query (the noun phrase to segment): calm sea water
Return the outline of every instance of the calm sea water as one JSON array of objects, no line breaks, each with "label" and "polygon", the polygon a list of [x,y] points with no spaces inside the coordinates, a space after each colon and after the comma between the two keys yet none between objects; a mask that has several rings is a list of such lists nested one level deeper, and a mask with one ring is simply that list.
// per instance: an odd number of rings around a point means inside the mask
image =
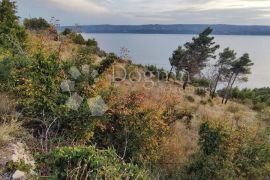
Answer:
[{"label": "calm sea water", "polygon": [[[107,52],[113,52],[119,55],[122,47],[128,48],[133,62],[139,64],[153,64],[166,69],[170,69],[170,65],[168,59],[171,55],[174,50],[180,45],[182,45],[186,42],[191,40],[194,35],[182,35],[160,34],[86,34],[86,33],[82,35],[86,38],[95,38],[98,42],[100,47]],[[237,84],[241,87],[248,87],[250,88],[270,86],[270,36],[215,36],[215,41],[221,45],[221,50],[226,47],[229,47],[233,49],[237,52],[239,56],[246,52],[249,53],[251,58],[255,64],[252,69],[252,75],[249,76],[249,81],[245,83]]]}]

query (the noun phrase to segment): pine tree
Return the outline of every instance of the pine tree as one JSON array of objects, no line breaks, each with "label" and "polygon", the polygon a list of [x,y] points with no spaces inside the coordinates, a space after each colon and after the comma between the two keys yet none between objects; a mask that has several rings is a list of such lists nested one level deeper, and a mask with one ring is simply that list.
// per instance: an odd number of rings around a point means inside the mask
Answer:
[{"label": "pine tree", "polygon": [[169,59],[171,66],[171,68],[170,75],[174,67],[178,70],[182,70],[184,68],[188,67],[191,79],[194,75],[201,73],[200,72],[207,66],[207,62],[208,62],[210,58],[215,58],[215,52],[220,46],[215,43],[214,41],[214,37],[209,36],[213,30],[209,27],[206,29],[201,33],[200,33],[198,37],[194,37],[191,42],[187,42],[184,46],[184,47],[179,46],[173,53],[172,57]]},{"label": "pine tree", "polygon": [[213,89],[211,93],[212,98],[214,98],[219,81],[223,78],[227,76],[228,76],[231,66],[233,62],[236,58],[236,52],[235,54],[234,50],[230,50],[229,48],[225,48],[219,55],[219,59],[216,64],[215,66],[218,67],[218,72]]},{"label": "pine tree", "polygon": [[171,64],[171,68],[168,78],[169,81],[173,68],[177,68],[175,69],[180,70],[185,66],[186,62],[185,63],[186,50],[184,49],[180,46],[179,45],[178,49],[177,49],[173,52],[172,57],[169,58],[170,64]]},{"label": "pine tree", "polygon": [[249,56],[249,54],[245,53],[237,60],[232,63],[231,73],[230,80],[229,80],[227,88],[224,96],[222,102],[226,104],[228,102],[229,96],[232,90],[233,86],[238,78],[242,76],[244,76],[248,74],[251,74],[251,66],[255,65],[254,64],[251,60]]},{"label": "pine tree", "polygon": [[215,38],[210,36],[211,32],[214,30],[209,27],[206,29],[201,33],[200,33],[198,37],[194,37],[191,42],[189,42],[184,45],[186,49],[187,53],[186,58],[186,62],[188,65],[190,72],[191,77],[201,72],[201,70],[207,66],[207,62],[209,61],[209,58],[215,58],[216,56],[214,55],[216,50],[221,46],[215,44],[214,39]]}]

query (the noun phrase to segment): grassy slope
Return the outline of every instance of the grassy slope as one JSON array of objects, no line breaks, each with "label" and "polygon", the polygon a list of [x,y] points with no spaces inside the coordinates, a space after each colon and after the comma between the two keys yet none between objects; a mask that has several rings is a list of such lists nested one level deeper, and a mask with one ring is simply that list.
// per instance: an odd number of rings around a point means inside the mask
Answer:
[{"label": "grassy slope", "polygon": [[[254,132],[258,126],[256,120],[257,113],[248,107],[236,102],[230,102],[226,105],[221,105],[221,98],[216,98],[211,103],[207,101],[211,98],[209,96],[203,97],[197,96],[194,92],[196,88],[191,86],[185,91],[182,90],[181,82],[172,82],[158,81],[153,78],[142,78],[141,81],[133,82],[127,79],[120,82],[116,82],[115,85],[123,97],[127,95],[128,92],[133,91],[139,91],[146,94],[145,106],[161,106],[165,108],[171,104],[177,104],[177,108],[181,110],[191,111],[193,115],[190,128],[186,128],[186,122],[182,119],[178,119],[173,123],[171,125],[171,132],[169,135],[168,140],[162,146],[162,150],[164,155],[162,161],[170,164],[174,167],[174,163],[184,163],[189,155],[196,151],[198,138],[198,131],[202,118],[205,116],[223,121],[227,121],[231,124],[232,128],[238,124],[249,128]],[[29,48],[29,51],[35,51],[37,47],[39,47],[48,52],[59,50],[59,46],[61,49],[60,59],[65,60],[71,59],[75,56],[78,49],[78,45],[73,44],[66,38],[60,47],[60,43],[49,39],[46,35],[40,36],[32,35]],[[110,81],[111,79],[113,70],[111,68],[103,74],[102,80],[98,82],[97,87],[101,90],[108,88],[112,85]],[[132,70],[138,70],[142,76],[143,72],[141,68],[135,65],[130,65]],[[102,58],[101,58],[93,54],[93,58],[98,65]],[[194,103],[187,99],[188,95],[194,98]],[[0,109],[5,109],[5,103],[0,103]],[[121,62],[121,66],[127,66],[127,63]],[[4,102],[1,95],[1,102]],[[119,65],[118,61],[115,65]],[[154,85],[150,83],[154,81]],[[145,88],[151,86],[153,88]],[[171,158],[173,154],[175,158]]]}]

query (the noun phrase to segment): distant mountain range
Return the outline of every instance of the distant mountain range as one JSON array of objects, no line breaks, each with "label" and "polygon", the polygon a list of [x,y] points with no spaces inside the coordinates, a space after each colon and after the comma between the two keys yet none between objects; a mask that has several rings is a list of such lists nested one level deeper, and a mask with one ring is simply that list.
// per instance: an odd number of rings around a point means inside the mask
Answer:
[{"label": "distant mountain range", "polygon": [[[218,35],[270,35],[270,26],[266,26],[244,25],[235,25],[213,24],[173,24],[169,25],[153,24],[147,25],[85,25],[77,27],[81,32],[88,33],[127,33],[150,34],[197,34],[204,30],[205,28],[210,27],[214,28],[213,34]],[[61,27],[61,31],[62,30],[67,27],[72,28],[76,28],[73,26],[64,26],[66,27]]]}]

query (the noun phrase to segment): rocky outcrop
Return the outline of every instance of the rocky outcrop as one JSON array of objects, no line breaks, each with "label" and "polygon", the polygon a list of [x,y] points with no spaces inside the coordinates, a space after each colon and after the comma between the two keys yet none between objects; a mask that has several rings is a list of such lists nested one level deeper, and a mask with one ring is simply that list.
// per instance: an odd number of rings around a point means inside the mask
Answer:
[{"label": "rocky outcrop", "polygon": [[17,142],[19,143],[13,143],[7,144],[7,145],[0,148],[0,179],[7,180],[11,180],[9,179],[16,180],[20,180],[29,179],[26,177],[32,176],[36,173],[34,173],[35,166],[35,162],[32,156],[28,150],[27,152],[27,146],[22,143]]}]

